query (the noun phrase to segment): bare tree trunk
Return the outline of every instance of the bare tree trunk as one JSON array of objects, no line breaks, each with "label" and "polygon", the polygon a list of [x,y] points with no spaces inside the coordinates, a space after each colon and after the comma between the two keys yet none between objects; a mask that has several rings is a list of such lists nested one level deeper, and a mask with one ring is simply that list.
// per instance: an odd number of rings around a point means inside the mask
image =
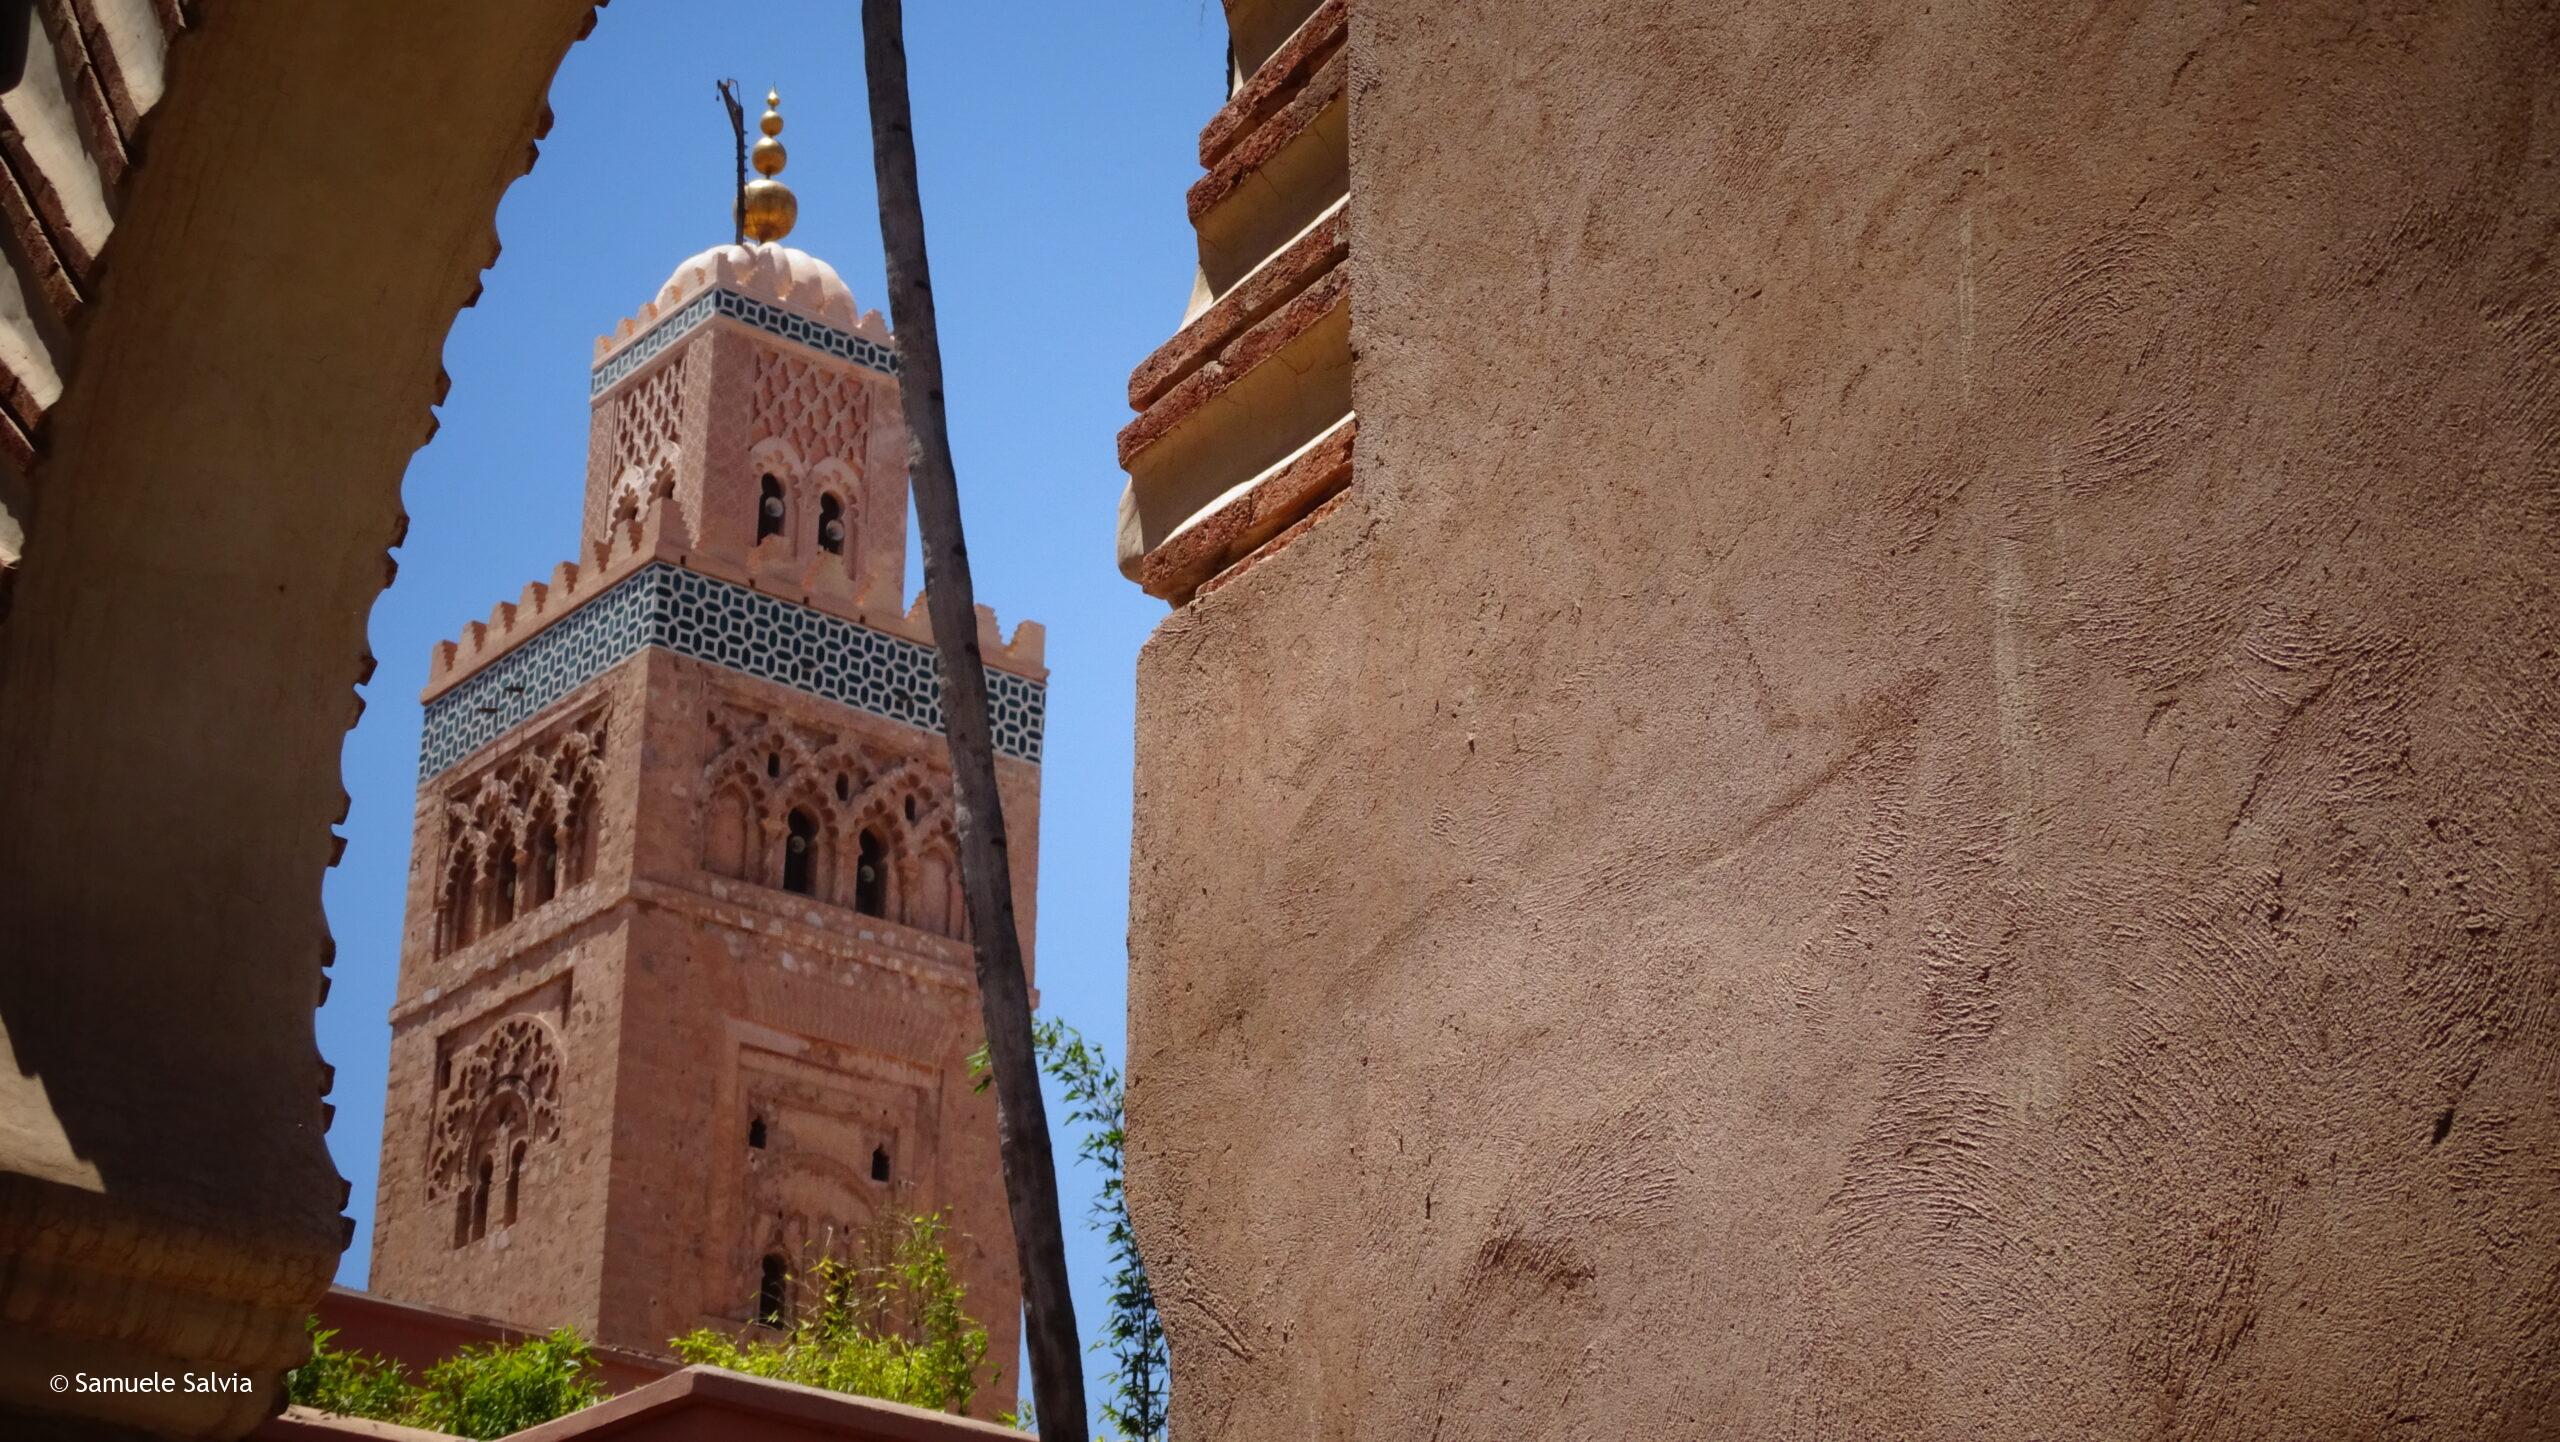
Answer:
[{"label": "bare tree trunk", "polygon": [[1065,1263],[1054,1159],[1037,1069],[1026,977],[1014,911],[1008,846],[997,782],[974,600],[945,415],[943,379],[917,178],[900,0],[863,0],[862,20],[882,233],[916,511],[920,525],[929,611],[940,654],[943,722],[956,782],[961,865],[990,1061],[997,1091],[1003,1171],[1026,1307],[1026,1333],[1038,1422],[1048,1442],[1084,1442],[1088,1433],[1080,1351]]}]

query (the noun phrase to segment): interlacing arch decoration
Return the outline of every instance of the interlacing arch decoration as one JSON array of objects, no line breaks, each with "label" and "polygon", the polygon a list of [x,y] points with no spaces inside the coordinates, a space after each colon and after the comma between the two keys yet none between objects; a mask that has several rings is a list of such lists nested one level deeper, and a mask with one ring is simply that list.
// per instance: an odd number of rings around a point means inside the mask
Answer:
[{"label": "interlacing arch decoration", "polygon": [[625,521],[643,512],[651,501],[672,494],[682,430],[682,407],[685,393],[708,358],[693,348],[685,348],[677,357],[637,382],[624,387],[614,402],[608,462],[616,481],[616,513],[611,519]]},{"label": "interlacing arch decoration", "polygon": [[556,731],[537,738],[447,793],[444,849],[435,910],[434,949],[439,956],[464,948],[592,878],[596,859],[598,801],[607,725],[601,706]]},{"label": "interlacing arch decoration", "polygon": [[799,729],[767,723],[725,723],[713,717],[716,756],[705,768],[703,866],[715,874],[782,889],[936,934],[965,937],[965,911],[958,903],[957,847],[948,803],[949,779],[919,757],[897,758],[883,767],[873,761],[877,748],[849,739],[814,740]]},{"label": "interlacing arch decoration", "polygon": [[758,349],[752,407],[756,421],[750,444],[772,438],[782,440],[811,465],[830,458],[857,460],[863,453],[867,438],[870,399],[868,386],[855,379],[768,346]]},{"label": "interlacing arch decoration", "polygon": [[672,500],[676,485],[673,462],[661,461],[654,471],[644,471],[636,467],[624,470],[615,483],[612,506],[608,521],[612,527],[625,527]]},{"label": "interlacing arch decoration", "polygon": [[455,1206],[454,1245],[464,1245],[485,1235],[494,1213],[500,1226],[515,1221],[528,1159],[559,1137],[563,1050],[550,1021],[528,1013],[503,1017],[452,1065],[436,1100],[430,1136],[427,1191],[431,1200],[452,1199]]}]

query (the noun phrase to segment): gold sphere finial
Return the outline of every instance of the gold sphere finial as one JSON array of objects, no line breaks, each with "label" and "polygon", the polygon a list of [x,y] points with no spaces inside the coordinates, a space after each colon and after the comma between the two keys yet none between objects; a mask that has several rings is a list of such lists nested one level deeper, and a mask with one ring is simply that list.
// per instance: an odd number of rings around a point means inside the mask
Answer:
[{"label": "gold sphere finial", "polygon": [[784,123],[778,111],[779,90],[768,90],[767,108],[759,123],[761,136],[751,149],[750,160],[760,178],[747,183],[743,192],[745,230],[749,237],[758,242],[777,241],[787,236],[796,221],[796,198],[786,185],[776,178],[787,164],[787,152],[778,138]]}]

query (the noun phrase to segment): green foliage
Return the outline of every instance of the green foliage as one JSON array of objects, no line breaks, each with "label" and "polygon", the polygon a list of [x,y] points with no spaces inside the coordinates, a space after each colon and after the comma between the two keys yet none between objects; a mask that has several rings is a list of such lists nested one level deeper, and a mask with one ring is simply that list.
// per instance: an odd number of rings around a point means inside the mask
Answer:
[{"label": "green foliage", "polygon": [[324,1411],[415,1426],[485,1442],[546,1422],[593,1404],[604,1395],[589,1375],[595,1367],[586,1342],[568,1328],[512,1345],[491,1343],[467,1347],[429,1368],[422,1383],[412,1381],[398,1364],[370,1354],[337,1351],[328,1345],[335,1332],[319,1328],[316,1317],[310,1323],[314,1354],[312,1360],[288,1375],[288,1400]]},{"label": "green foliage", "polygon": [[[1102,1186],[1092,1209],[1093,1223],[1103,1232],[1113,1265],[1106,1287],[1107,1315],[1093,1349],[1111,1354],[1115,1363],[1113,1388],[1100,1407],[1102,1421],[1129,1442],[1160,1442],[1166,1431],[1166,1393],[1169,1364],[1163,1332],[1127,1211],[1123,1181],[1125,1118],[1123,1077],[1103,1051],[1061,1020],[1046,1018],[1035,1023],[1034,1042],[1043,1068],[1058,1084],[1068,1107],[1065,1119],[1084,1128],[1079,1154],[1103,1174]],[[989,1084],[987,1054],[983,1046],[970,1060],[979,1091]]]},{"label": "green foliage", "polygon": [[497,1439],[595,1404],[604,1394],[591,1378],[595,1365],[587,1344],[572,1330],[565,1328],[510,1346],[493,1343],[467,1347],[427,1368],[409,1423],[468,1439]]},{"label": "green foliage", "polygon": [[288,1400],[294,1404],[343,1415],[389,1421],[402,1420],[416,1390],[399,1365],[372,1354],[338,1351],[329,1345],[337,1331],[321,1328],[316,1315],[307,1322],[313,1353],[311,1360],[287,1375]]},{"label": "green foliage", "polygon": [[788,1329],[777,1339],[735,1339],[705,1328],[672,1341],[683,1361],[938,1410],[961,1411],[979,1384],[989,1345],[987,1332],[963,1311],[964,1290],[952,1275],[940,1215],[889,1221],[858,1241],[852,1261],[822,1257],[795,1278],[799,1299]]}]

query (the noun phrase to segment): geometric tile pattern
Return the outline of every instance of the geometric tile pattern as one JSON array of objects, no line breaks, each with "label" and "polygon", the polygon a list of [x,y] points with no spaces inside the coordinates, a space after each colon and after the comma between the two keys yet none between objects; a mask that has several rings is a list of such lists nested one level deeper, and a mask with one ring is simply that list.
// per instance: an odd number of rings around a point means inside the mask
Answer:
[{"label": "geometric tile pattern", "polygon": [[662,320],[634,342],[606,358],[591,372],[591,399],[635,371],[715,314],[726,315],[761,330],[885,374],[895,375],[898,369],[894,349],[725,287],[711,287]]},{"label": "geometric tile pattern", "polygon": [[646,645],[652,609],[643,571],[590,600],[426,706],[420,769],[421,781],[438,774]]},{"label": "geometric tile pattern", "polygon": [[[419,777],[430,779],[622,660],[651,644],[931,732],[940,733],[939,656],[935,649],[719,579],[656,561],[582,606],[426,706]],[[992,667],[986,670],[995,747],[1000,753],[1039,764],[1045,723],[1045,685]]]}]

